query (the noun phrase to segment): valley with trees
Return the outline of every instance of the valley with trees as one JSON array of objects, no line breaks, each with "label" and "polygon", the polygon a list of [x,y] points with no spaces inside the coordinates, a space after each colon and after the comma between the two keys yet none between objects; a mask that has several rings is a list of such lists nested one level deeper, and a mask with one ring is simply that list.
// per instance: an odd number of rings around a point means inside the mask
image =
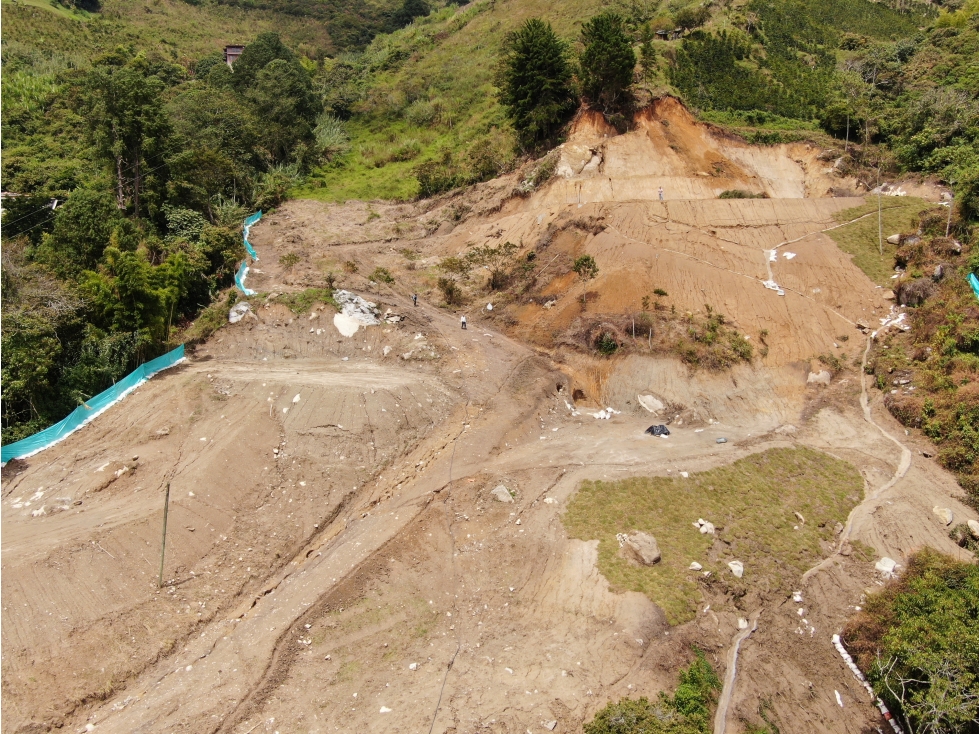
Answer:
[{"label": "valley with trees", "polygon": [[[974,734],[979,724],[979,170],[979,3],[975,0],[473,0],[2,0],[2,441],[5,448],[52,426],[147,362],[184,344],[189,358],[54,447],[4,463],[5,596],[26,602],[4,613],[4,731],[185,729],[214,732],[291,731],[410,730],[563,731],[602,734],[883,730],[880,705],[906,733]],[[148,581],[159,536],[157,487],[179,488],[168,582]],[[836,633],[867,680],[865,689],[828,641]],[[646,534],[660,544],[653,562],[630,550]],[[57,666],[59,646],[73,663],[70,681]]]}]

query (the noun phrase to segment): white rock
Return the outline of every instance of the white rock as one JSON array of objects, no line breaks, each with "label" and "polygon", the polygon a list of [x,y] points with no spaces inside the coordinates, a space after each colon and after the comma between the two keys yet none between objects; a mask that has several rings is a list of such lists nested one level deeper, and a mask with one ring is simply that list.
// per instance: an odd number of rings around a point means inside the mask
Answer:
[{"label": "white rock", "polygon": [[684,478],[688,478],[689,477],[689,473],[685,471],[681,471],[680,474],[680,476]]},{"label": "white rock", "polygon": [[369,302],[349,291],[343,290],[336,290],[333,296],[335,301],[341,308],[342,313],[354,319],[364,326],[376,325],[380,323],[376,303]]},{"label": "white rock", "polygon": [[703,567],[700,563],[696,562],[692,562],[689,567],[689,570],[698,571],[702,570]]},{"label": "white rock", "polygon": [[895,571],[899,564],[889,557],[882,557],[875,565],[875,569],[881,573],[885,578],[889,578],[893,576]]},{"label": "white rock", "polygon": [[417,670],[419,666],[418,665],[417,663],[412,663],[408,665],[409,670],[413,671]]},{"label": "white rock", "polygon": [[831,373],[826,370],[822,370],[817,373],[809,372],[807,379],[807,384],[811,384],[827,386],[831,384]]},{"label": "white rock", "polygon": [[557,722],[556,720],[546,721],[541,724],[548,730],[552,731],[556,728]]},{"label": "white rock", "polygon": [[793,601],[797,603],[802,603],[803,599],[802,594],[800,591],[797,591],[793,592],[792,597]]},{"label": "white rock", "polygon": [[556,504],[557,500],[551,497],[547,497],[543,500],[545,504]]},{"label": "white rock", "polygon": [[381,706],[379,712],[381,714],[389,713],[393,710],[385,706]]},{"label": "white rock", "polygon": [[638,395],[638,401],[641,406],[650,413],[657,414],[665,408],[664,403],[652,395]]},{"label": "white rock", "polygon": [[886,240],[889,244],[898,245],[900,244],[901,234],[894,234],[889,236],[888,236]]},{"label": "white rock", "polygon": [[505,486],[502,484],[499,485],[491,491],[491,495],[498,501],[506,503],[513,503],[513,497]]},{"label": "white rock", "polygon": [[734,575],[738,578],[742,578],[744,571],[744,567],[742,561],[735,560],[728,563],[728,566]]},{"label": "white rock", "polygon": [[295,396],[292,401],[293,403],[297,403],[300,402],[300,398],[301,398],[300,394],[295,395]]},{"label": "white rock", "polygon": [[970,530],[970,531],[975,538],[979,539],[979,522],[971,519],[966,522]]},{"label": "white rock", "polygon": [[389,346],[384,346],[382,351],[384,356],[388,356],[391,352],[393,347]]},{"label": "white rock", "polygon": [[249,303],[244,301],[238,303],[230,310],[228,319],[230,323],[235,324],[242,320],[251,309]]},{"label": "white rock", "polygon": [[951,509],[937,506],[933,507],[934,514],[941,520],[943,524],[947,526],[952,524],[954,517]]},{"label": "white rock", "polygon": [[739,630],[743,630],[748,628],[748,621],[744,618],[740,618],[739,616],[738,621],[738,628]]},{"label": "white rock", "polygon": [[715,527],[711,522],[706,522],[700,526],[700,534],[708,534],[715,535]]},{"label": "white rock", "polygon": [[360,328],[362,324],[355,318],[344,313],[338,313],[334,315],[334,325],[341,334],[346,337],[352,337]]}]

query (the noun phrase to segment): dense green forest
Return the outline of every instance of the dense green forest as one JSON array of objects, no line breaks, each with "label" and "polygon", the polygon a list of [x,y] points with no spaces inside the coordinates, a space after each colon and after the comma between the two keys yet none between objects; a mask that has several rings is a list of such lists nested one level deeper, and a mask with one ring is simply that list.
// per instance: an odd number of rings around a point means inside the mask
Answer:
[{"label": "dense green forest", "polygon": [[[425,196],[490,178],[555,143],[580,101],[598,106],[619,126],[654,94],[676,93],[702,116],[762,143],[802,137],[848,139],[853,168],[880,167],[888,175],[913,170],[939,177],[955,189],[956,235],[967,242],[979,209],[979,1],[945,0],[939,5],[893,0],[755,0],[701,3],[624,0],[607,9],[595,0],[481,0],[464,6],[420,0],[356,3],[339,0],[106,0],[57,4],[49,0],[3,0],[3,188],[6,193],[3,217],[3,442],[13,441],[48,425],[140,363],[168,348],[186,324],[228,286],[241,255],[240,224],[244,214],[294,195],[329,199]],[[524,24],[535,16],[555,80],[535,80],[512,65]],[[233,41],[248,44],[233,72],[222,60],[222,46]],[[532,37],[524,58],[540,53]]]}]

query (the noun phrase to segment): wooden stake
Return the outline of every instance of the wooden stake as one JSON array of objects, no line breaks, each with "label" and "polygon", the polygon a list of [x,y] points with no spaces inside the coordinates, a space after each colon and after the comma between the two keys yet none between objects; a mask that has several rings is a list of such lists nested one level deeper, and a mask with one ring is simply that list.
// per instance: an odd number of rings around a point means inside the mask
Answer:
[{"label": "wooden stake", "polygon": [[161,589],[163,585],[163,579],[166,539],[169,502],[170,486],[169,481],[166,486],[165,499],[162,536],[161,560],[158,585]]}]

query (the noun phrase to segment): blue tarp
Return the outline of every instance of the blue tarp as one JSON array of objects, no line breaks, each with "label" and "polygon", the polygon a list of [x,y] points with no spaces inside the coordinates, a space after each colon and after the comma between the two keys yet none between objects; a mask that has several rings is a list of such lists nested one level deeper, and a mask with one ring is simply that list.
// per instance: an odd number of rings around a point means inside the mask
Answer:
[{"label": "blue tarp", "polygon": [[155,374],[176,364],[184,358],[184,346],[182,345],[167,354],[145,363],[111,387],[82,404],[64,419],[48,428],[20,441],[2,446],[2,463],[5,464],[12,459],[30,456],[54,444],[78,429],[127,395]]},{"label": "blue tarp", "polygon": [[979,300],[979,280],[975,273],[970,273],[967,279],[975,295]]}]

